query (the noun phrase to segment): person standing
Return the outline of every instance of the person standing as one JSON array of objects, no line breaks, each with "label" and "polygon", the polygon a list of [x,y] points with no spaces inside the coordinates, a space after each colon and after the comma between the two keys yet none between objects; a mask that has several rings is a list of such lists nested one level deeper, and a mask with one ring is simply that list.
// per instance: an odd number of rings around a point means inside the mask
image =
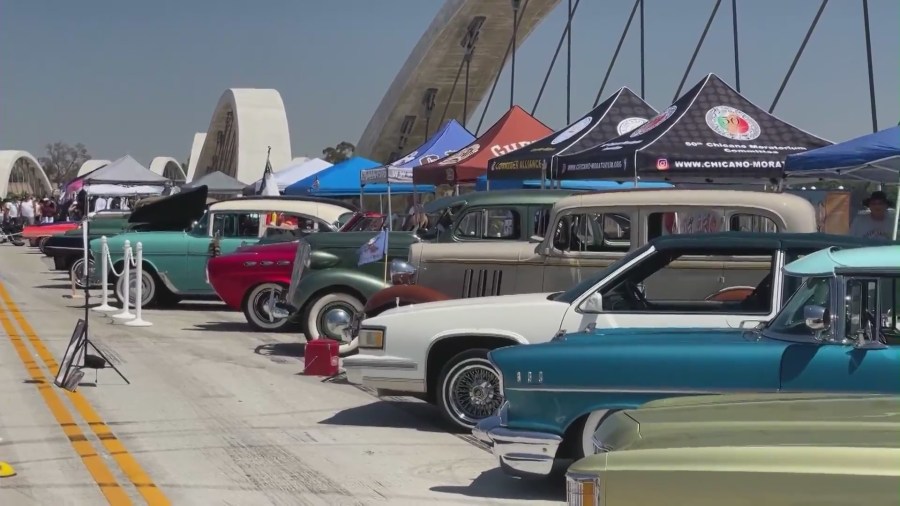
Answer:
[{"label": "person standing", "polygon": [[19,215],[19,204],[15,199],[11,199],[5,202],[3,211],[4,213],[4,221],[8,221],[18,219]]},{"label": "person standing", "polygon": [[20,204],[19,215],[23,218],[25,225],[34,225],[35,223],[36,208],[34,200],[31,195],[27,194],[26,193],[25,200]]},{"label": "person standing", "polygon": [[885,192],[881,191],[876,191],[863,201],[863,205],[869,209],[870,213],[858,215],[853,221],[850,231],[850,235],[857,237],[891,240],[893,237],[894,220],[892,214],[888,212],[889,208],[893,206],[893,202],[890,201]]}]

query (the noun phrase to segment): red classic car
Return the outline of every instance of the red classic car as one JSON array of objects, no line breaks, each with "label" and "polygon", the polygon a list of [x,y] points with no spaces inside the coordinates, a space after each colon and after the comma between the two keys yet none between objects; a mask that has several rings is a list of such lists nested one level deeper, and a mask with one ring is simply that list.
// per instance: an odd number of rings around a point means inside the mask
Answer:
[{"label": "red classic car", "polygon": [[31,247],[39,247],[43,250],[42,242],[53,235],[71,230],[78,226],[79,222],[61,222],[48,224],[34,225],[24,227],[22,234],[23,238],[28,240]]},{"label": "red classic car", "polygon": [[[230,308],[243,311],[248,323],[256,330],[271,332],[285,330],[289,325],[289,317],[275,309],[275,303],[283,299],[283,293],[290,284],[293,263],[298,245],[297,241],[244,246],[233,253],[211,258],[206,266],[209,282],[217,294]],[[356,213],[341,229],[340,232],[349,231],[379,230],[383,225],[384,218],[380,213]]]}]

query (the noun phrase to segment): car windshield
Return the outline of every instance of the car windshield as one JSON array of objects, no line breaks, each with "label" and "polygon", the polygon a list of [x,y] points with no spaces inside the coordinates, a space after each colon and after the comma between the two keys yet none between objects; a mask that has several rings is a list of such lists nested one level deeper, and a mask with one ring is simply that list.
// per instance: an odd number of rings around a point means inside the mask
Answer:
[{"label": "car windshield", "polygon": [[790,298],[781,311],[770,323],[766,328],[766,332],[812,339],[816,337],[816,333],[805,325],[804,308],[808,306],[819,306],[828,308],[830,300],[830,291],[831,277],[815,277],[806,279],[794,295]]},{"label": "car windshield", "polygon": [[208,224],[209,216],[208,212],[204,212],[203,216],[194,224],[189,233],[194,236],[203,237],[208,236]]},{"label": "car windshield", "polygon": [[571,288],[553,297],[553,300],[570,304],[574,303],[582,294],[593,287],[603,279],[615,271],[635,258],[643,254],[653,246],[648,244],[627,254],[617,261],[590,277],[586,278]]}]

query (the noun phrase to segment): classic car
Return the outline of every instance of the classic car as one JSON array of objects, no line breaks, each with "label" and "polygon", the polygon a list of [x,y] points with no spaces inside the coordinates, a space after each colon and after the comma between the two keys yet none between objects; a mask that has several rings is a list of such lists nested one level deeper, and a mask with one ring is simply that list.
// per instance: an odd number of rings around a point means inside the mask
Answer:
[{"label": "classic car", "polygon": [[505,242],[486,246],[479,244],[415,244],[410,247],[408,262],[395,268],[412,274],[410,285],[389,286],[378,298],[405,303],[428,302],[428,293],[435,299],[459,298],[555,291],[566,289],[590,273],[606,267],[627,253],[662,235],[732,231],[777,232],[817,232],[816,211],[809,201],[794,195],[750,191],[693,189],[631,189],[579,194],[560,199],[545,219],[549,219],[549,233],[536,232],[530,242]]},{"label": "classic car", "polygon": [[702,327],[737,327],[770,319],[798,284],[785,282],[780,267],[800,256],[831,245],[849,247],[877,244],[874,240],[823,234],[761,234],[745,232],[729,232],[714,234],[674,235],[660,237],[623,257],[603,271],[571,284],[565,292],[511,295],[452,300],[401,307],[362,321],[356,343],[360,354],[343,360],[349,381],[377,389],[419,395],[437,404],[444,416],[460,427],[470,428],[500,405],[499,379],[487,360],[488,351],[504,346],[548,341],[559,332],[578,332],[592,325],[598,328],[691,326]]},{"label": "classic car", "polygon": [[480,422],[473,432],[480,439],[491,444],[505,471],[515,476],[543,476],[551,471],[555,459],[580,458],[593,453],[593,434],[606,416],[617,410],[632,409],[652,400],[688,395],[751,392],[837,392],[900,393],[900,333],[897,312],[900,307],[900,245],[837,250],[831,247],[798,259],[784,267],[786,275],[804,282],[774,319],[753,329],[635,329],[593,330],[561,336],[548,343],[493,350],[487,358],[502,376],[502,393],[505,400],[498,413]]},{"label": "classic car", "polygon": [[43,246],[47,239],[56,234],[64,233],[77,227],[79,223],[65,221],[63,222],[49,223],[32,225],[24,227],[22,234],[22,238],[27,239],[31,247],[39,247],[43,253]]},{"label": "classic car", "polygon": [[[189,231],[145,232],[128,232],[109,238],[109,252],[115,297],[121,302],[124,297],[125,282],[131,282],[130,299],[136,295],[137,269],[132,269],[128,280],[115,273],[121,273],[124,262],[123,243],[128,240],[134,249],[139,242],[143,247],[142,293],[142,306],[146,307],[158,301],[164,304],[174,304],[182,299],[215,296],[215,292],[207,281],[206,273],[207,261],[212,256],[233,252],[242,245],[256,243],[269,226],[275,223],[288,223],[308,233],[337,231],[340,216],[356,212],[352,206],[336,200],[310,197],[246,197],[220,201],[210,205],[207,211]],[[99,258],[101,245],[99,240],[92,240],[90,246],[94,258]]]},{"label": "classic car", "polygon": [[375,236],[375,232],[346,233],[308,238],[308,250],[298,249],[298,258],[300,254],[309,255],[309,267],[295,261],[295,269],[285,306],[303,323],[305,335],[312,338],[322,336],[342,341],[341,350],[349,351],[349,339],[344,331],[353,316],[361,312],[370,295],[392,284],[392,279],[404,276],[404,271],[386,269],[385,263],[395,259],[407,259],[410,245],[424,241],[469,243],[490,241],[503,242],[526,241],[532,235],[542,233],[547,213],[554,202],[576,192],[568,190],[503,190],[492,192],[478,192],[437,199],[424,205],[424,215],[413,220],[414,231],[392,232],[388,234],[387,261],[358,266],[359,248]]},{"label": "classic car", "polygon": [[[201,216],[206,204],[207,188],[203,186],[195,189],[168,196],[149,197],[138,201],[132,211],[104,211],[92,213],[88,216],[88,240],[98,239],[103,236],[110,237],[129,230],[140,230],[144,231],[157,230],[183,230],[191,226],[192,221]],[[82,265],[84,256],[83,221],[77,228],[51,237],[45,243],[44,252],[53,259],[54,268],[58,270],[69,270],[70,275],[79,287],[83,287]],[[93,260],[89,257],[89,271],[93,271]]]},{"label": "classic car", "polygon": [[[290,242],[260,240],[259,244],[244,246],[232,253],[211,258],[207,265],[208,281],[217,294],[230,308],[243,311],[247,321],[253,329],[263,331],[279,331],[288,328],[290,321],[287,315],[280,315],[275,308],[275,303],[283,300],[285,292],[290,283],[293,263],[299,243],[296,237]],[[372,212],[358,212],[341,227],[340,232],[350,232],[380,230],[384,222],[384,215]]]},{"label": "classic car", "polygon": [[747,395],[712,395],[651,402],[637,409],[618,412],[608,417],[594,435],[598,454],[576,461],[567,472],[567,503],[571,506],[601,506],[683,504],[694,506],[749,505],[785,506],[798,504],[833,505],[859,504],[884,506],[899,504],[900,489],[900,397],[875,395],[803,394],[753,394]]}]

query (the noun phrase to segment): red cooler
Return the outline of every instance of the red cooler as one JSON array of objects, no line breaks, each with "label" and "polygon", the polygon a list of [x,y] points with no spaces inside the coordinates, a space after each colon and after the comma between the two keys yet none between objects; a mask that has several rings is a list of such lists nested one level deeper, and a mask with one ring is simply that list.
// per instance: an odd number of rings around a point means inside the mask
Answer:
[{"label": "red cooler", "polygon": [[329,377],[337,375],[339,371],[339,342],[335,340],[320,337],[320,338],[310,341],[306,344],[304,356],[304,375],[324,376]]}]

